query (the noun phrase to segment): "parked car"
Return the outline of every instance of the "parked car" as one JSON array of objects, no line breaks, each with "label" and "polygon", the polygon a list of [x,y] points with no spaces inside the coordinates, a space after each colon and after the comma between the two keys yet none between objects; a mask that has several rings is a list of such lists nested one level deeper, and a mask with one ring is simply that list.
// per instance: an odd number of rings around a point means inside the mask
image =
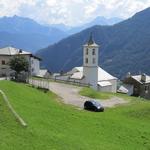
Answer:
[{"label": "parked car", "polygon": [[88,100],[90,101],[86,101],[84,104],[84,109],[98,112],[103,112],[104,111],[104,107],[97,101],[93,100]]}]

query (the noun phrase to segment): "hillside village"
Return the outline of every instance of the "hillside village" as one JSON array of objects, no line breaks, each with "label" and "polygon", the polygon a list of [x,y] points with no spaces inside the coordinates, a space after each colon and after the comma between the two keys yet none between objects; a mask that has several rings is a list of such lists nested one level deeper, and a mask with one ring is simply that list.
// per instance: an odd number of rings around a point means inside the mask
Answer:
[{"label": "hillside village", "polygon": [[[0,149],[5,150],[49,150],[53,149],[60,150],[104,150],[108,149],[113,150],[150,150],[150,130],[149,126],[150,122],[150,90],[149,49],[147,45],[147,40],[149,45],[150,38],[149,37],[150,29],[147,33],[143,33],[144,29],[139,27],[141,27],[143,23],[145,28],[149,28],[150,22],[150,7],[125,20],[116,17],[111,19],[98,17],[92,21],[76,27],[69,27],[59,24],[48,26],[41,25],[30,19],[16,16],[0,18],[0,34],[2,29],[2,35],[6,33],[5,37],[11,37],[8,41],[4,38],[0,36],[0,141]],[[13,21],[17,24],[11,28]],[[147,37],[142,40],[138,42],[142,37]],[[40,49],[35,52],[36,46]],[[144,17],[146,23],[142,21]],[[97,21],[102,21],[98,25]],[[144,60],[137,59],[142,57]],[[24,31],[28,30],[29,34]],[[52,45],[45,46],[49,43]],[[31,44],[27,45],[28,41]],[[131,55],[134,56],[131,60]],[[13,40],[11,38],[15,36]]]},{"label": "hillside village", "polygon": [[23,56],[28,60],[29,64],[28,75],[43,78],[51,78],[56,80],[65,81],[69,83],[71,82],[75,83],[79,83],[81,85],[86,85],[93,88],[94,89],[101,92],[111,92],[115,93],[118,92],[130,95],[139,96],[145,98],[150,99],[150,76],[144,74],[133,76],[131,76],[129,72],[123,81],[121,86],[117,87],[119,83],[117,82],[120,80],[115,77],[114,77],[104,70],[98,66],[99,58],[99,45],[96,44],[91,34],[87,43],[83,45],[83,67],[75,67],[71,70],[65,73],[64,72],[60,73],[56,73],[52,74],[52,73],[45,69],[40,69],[40,63],[41,59],[30,52],[24,51],[23,50],[12,47],[5,47],[0,49],[0,57],[1,63],[0,72],[0,76],[3,77],[9,78],[14,76],[14,71],[10,68],[9,63],[9,62],[13,56]]}]

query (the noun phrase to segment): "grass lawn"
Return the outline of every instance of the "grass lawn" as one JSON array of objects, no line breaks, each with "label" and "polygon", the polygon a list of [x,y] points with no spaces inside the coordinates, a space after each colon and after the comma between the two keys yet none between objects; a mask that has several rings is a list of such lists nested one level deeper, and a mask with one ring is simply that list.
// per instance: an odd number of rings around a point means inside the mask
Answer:
[{"label": "grass lawn", "polygon": [[137,97],[132,97],[125,94],[117,93],[113,93],[103,92],[99,92],[91,88],[85,87],[84,89],[83,87],[79,93],[80,95],[89,97],[95,99],[102,99],[103,100],[108,99],[112,97],[116,97],[115,96],[123,98],[127,100],[133,101],[137,100],[135,101],[141,101],[145,100],[145,99]]},{"label": "grass lawn", "polygon": [[0,81],[0,88],[5,92],[14,108],[25,121],[27,122],[28,126],[27,128],[22,127],[15,119],[11,114],[5,104],[1,96],[0,97],[0,149],[3,150],[70,150],[150,150],[150,101],[142,101],[136,100],[128,105],[115,108],[108,109],[103,113],[98,113],[90,112],[82,110],[83,111],[78,110],[73,107],[65,105],[59,102],[57,96],[50,92],[46,93],[23,84],[18,84],[13,82],[7,81]]},{"label": "grass lawn", "polygon": [[82,89],[79,93],[80,95],[85,96],[96,99],[104,99],[102,100],[107,99],[108,99],[112,97],[113,96],[107,93],[102,92],[98,92],[95,90],[91,88],[85,87],[86,88],[82,88]]}]

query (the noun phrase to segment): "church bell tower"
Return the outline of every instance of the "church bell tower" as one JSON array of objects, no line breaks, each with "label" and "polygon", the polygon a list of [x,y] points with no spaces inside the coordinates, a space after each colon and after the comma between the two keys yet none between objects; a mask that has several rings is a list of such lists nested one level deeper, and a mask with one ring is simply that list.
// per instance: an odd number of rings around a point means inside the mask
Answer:
[{"label": "church bell tower", "polygon": [[98,57],[99,45],[97,45],[93,39],[92,34],[91,34],[89,39],[87,43],[83,46],[83,74],[85,78],[85,82],[90,84],[92,88],[97,89],[98,75]]}]

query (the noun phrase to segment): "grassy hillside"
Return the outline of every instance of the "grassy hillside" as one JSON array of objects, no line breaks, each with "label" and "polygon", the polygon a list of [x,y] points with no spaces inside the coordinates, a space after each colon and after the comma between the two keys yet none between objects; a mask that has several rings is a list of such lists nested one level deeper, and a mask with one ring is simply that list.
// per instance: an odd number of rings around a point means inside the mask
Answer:
[{"label": "grassy hillside", "polygon": [[5,150],[21,150],[19,149],[28,150],[95,150],[107,150],[105,149],[113,150],[126,150],[135,149],[146,150],[150,149],[150,106],[150,102],[146,101],[136,101],[127,106],[123,106],[111,109],[106,109],[105,113],[95,113],[86,111],[82,111],[78,110],[73,107],[65,105],[59,102],[57,96],[50,92],[46,93],[25,85],[7,81],[0,81],[0,87],[7,95],[11,103],[16,110],[27,123],[29,127],[25,128],[21,127],[15,120],[8,110],[1,96],[0,98],[0,149]]}]

